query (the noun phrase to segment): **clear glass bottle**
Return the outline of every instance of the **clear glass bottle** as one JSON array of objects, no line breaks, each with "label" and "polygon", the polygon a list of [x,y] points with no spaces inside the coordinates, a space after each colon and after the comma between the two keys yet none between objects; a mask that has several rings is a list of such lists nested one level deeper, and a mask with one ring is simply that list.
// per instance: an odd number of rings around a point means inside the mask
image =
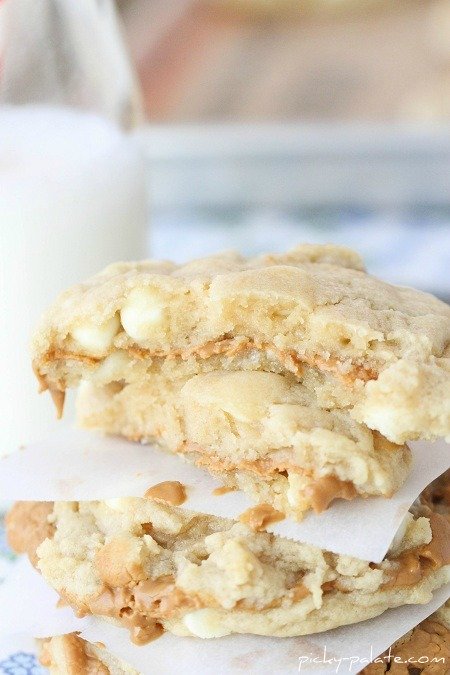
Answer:
[{"label": "clear glass bottle", "polygon": [[110,0],[5,0],[0,6],[1,41],[0,106],[0,273],[2,316],[0,351],[3,355],[0,413],[6,422],[0,428],[0,454],[8,452],[55,429],[54,412],[46,397],[37,397],[37,384],[32,374],[28,345],[31,333],[41,313],[64,287],[83,280],[115,260],[144,258],[147,222],[146,182],[144,160],[135,139],[124,130],[136,125],[140,118],[139,93],[120,36],[120,29]]},{"label": "clear glass bottle", "polygon": [[24,104],[37,103],[69,106],[98,113],[128,130],[142,121],[142,104],[139,88],[123,42],[121,27],[112,0],[12,0],[4,0],[0,5],[0,48],[1,60],[0,83],[0,103]]}]

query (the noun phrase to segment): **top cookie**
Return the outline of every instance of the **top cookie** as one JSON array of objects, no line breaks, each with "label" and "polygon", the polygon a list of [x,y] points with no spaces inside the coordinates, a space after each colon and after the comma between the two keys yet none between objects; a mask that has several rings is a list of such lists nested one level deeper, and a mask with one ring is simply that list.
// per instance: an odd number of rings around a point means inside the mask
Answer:
[{"label": "top cookie", "polygon": [[347,249],[333,246],[302,245],[283,255],[269,255],[246,259],[232,252],[205,258],[180,266],[167,262],[115,263],[86,282],[64,292],[44,317],[33,341],[34,368],[43,386],[55,393],[86,379],[100,379],[104,382],[122,379],[121,369],[130,368],[130,362],[145,362],[146,374],[172,362],[172,376],[221,369],[270,370],[274,372],[292,372],[314,390],[322,407],[347,409],[353,417],[398,443],[417,438],[450,437],[450,307],[427,293],[387,284],[365,273],[359,255]]}]

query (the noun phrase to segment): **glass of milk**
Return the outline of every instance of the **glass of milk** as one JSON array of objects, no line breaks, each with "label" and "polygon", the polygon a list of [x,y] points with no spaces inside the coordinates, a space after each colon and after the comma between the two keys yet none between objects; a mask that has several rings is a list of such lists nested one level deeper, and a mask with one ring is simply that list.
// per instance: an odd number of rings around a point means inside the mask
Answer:
[{"label": "glass of milk", "polygon": [[37,383],[32,372],[29,353],[30,335],[41,313],[60,291],[94,273],[112,261],[141,258],[145,254],[146,196],[143,158],[132,137],[124,134],[112,123],[93,114],[62,108],[39,106],[0,107],[0,293],[1,321],[0,340],[2,364],[1,397],[0,454],[8,453],[25,443],[42,437],[55,427],[55,413],[48,395],[37,396]]}]

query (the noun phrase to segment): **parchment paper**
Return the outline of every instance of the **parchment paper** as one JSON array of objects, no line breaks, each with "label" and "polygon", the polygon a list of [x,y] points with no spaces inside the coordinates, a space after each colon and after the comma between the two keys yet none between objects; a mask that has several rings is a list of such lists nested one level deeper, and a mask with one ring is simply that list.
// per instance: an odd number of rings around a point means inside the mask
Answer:
[{"label": "parchment paper", "polygon": [[[44,441],[31,444],[0,460],[0,498],[7,500],[99,500],[130,496],[142,497],[149,487],[165,480],[178,480],[187,487],[188,498],[183,507],[191,510],[235,519],[253,503],[242,492],[233,492],[218,496],[211,494],[221,484],[205,471],[185,462],[182,458],[150,445],[142,445],[117,438],[107,437],[76,429],[65,428],[57,431]],[[386,553],[411,504],[428,484],[449,467],[450,447],[443,441],[433,443],[425,442],[411,443],[413,458],[413,469],[404,486],[390,499],[382,498],[356,499],[349,502],[338,500],[325,512],[318,516],[310,512],[300,524],[286,518],[268,529],[279,535],[318,546],[324,549],[380,563]]]}]

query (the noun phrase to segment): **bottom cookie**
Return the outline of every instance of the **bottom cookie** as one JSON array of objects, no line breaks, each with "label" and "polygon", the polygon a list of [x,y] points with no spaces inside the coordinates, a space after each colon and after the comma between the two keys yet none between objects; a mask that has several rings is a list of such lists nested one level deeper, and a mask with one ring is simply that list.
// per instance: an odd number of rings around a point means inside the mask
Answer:
[{"label": "bottom cookie", "polygon": [[426,506],[417,506],[381,564],[376,564],[336,554],[260,531],[254,531],[248,524],[195,513],[147,499],[130,498],[98,502],[17,503],[7,518],[8,535],[12,546],[18,552],[28,552],[45,579],[79,615],[92,614],[126,627],[133,641],[140,645],[162,634],[165,629],[175,634],[211,638],[240,633],[286,637],[315,633],[372,618],[391,608],[409,604],[424,604],[430,601],[433,590],[450,581],[450,523],[445,515],[434,513]]}]

